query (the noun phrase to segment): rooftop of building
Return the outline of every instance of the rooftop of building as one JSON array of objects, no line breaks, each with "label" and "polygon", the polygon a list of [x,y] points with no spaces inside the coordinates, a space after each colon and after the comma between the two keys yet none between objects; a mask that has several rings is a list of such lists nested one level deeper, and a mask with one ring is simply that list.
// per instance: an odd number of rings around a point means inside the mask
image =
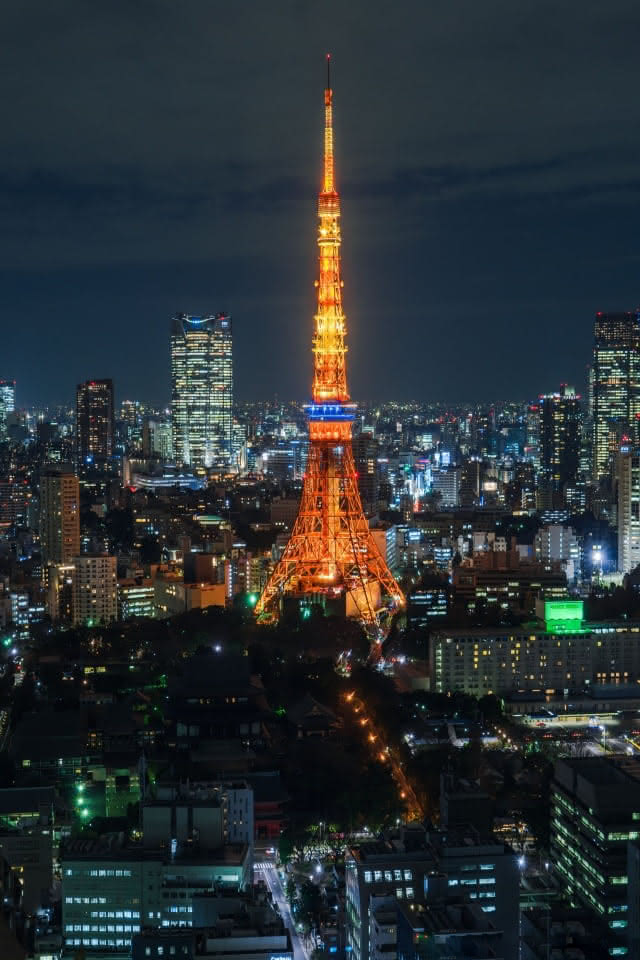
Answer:
[{"label": "rooftop of building", "polygon": [[627,620],[593,621],[580,621],[568,627],[558,622],[548,622],[536,620],[515,626],[473,627],[460,627],[434,626],[434,632],[440,637],[451,637],[452,639],[468,637],[493,639],[500,638],[543,636],[556,637],[569,636],[588,639],[594,634],[640,634],[640,623]]},{"label": "rooftop of building", "polygon": [[185,662],[182,674],[169,676],[169,696],[185,697],[203,696],[210,697],[221,694],[238,696],[238,692],[255,695],[260,689],[260,684],[251,676],[249,659],[240,655],[206,653],[197,655]]},{"label": "rooftop of building", "polygon": [[363,865],[386,861],[395,858],[424,861],[427,867],[443,855],[487,854],[498,855],[509,853],[509,848],[491,833],[481,833],[472,825],[458,825],[446,830],[426,829],[422,824],[407,824],[390,832],[386,837],[369,840],[352,846],[350,851],[355,861]]},{"label": "rooftop of building", "polygon": [[162,797],[155,799],[145,800],[142,806],[143,810],[148,809],[164,809],[176,806],[183,806],[187,805],[190,807],[208,809],[221,806],[221,799],[213,792],[208,796],[186,795],[177,795],[173,797]]},{"label": "rooftop of building", "polygon": [[573,758],[562,758],[557,761],[554,772],[554,784],[574,795],[594,811],[594,815],[602,817],[628,815],[634,812],[640,812],[640,758],[623,755]]},{"label": "rooftop of building", "polygon": [[34,786],[32,787],[13,787],[0,789],[0,815],[5,815],[17,813],[30,813],[35,812],[41,807],[54,805],[55,797],[55,789],[50,786]]},{"label": "rooftop of building", "polygon": [[141,955],[139,951],[148,944],[166,946],[163,955],[169,955],[170,945],[190,945],[192,955],[201,959],[242,956],[244,958],[253,954],[259,956],[266,954],[271,956],[292,953],[291,937],[288,929],[283,926],[276,934],[269,932],[261,934],[259,930],[234,928],[221,931],[209,925],[193,927],[189,929],[144,929],[132,937],[132,952],[134,957]]},{"label": "rooftop of building", "polygon": [[[448,896],[440,901],[429,903],[398,901],[398,912],[413,931],[414,942],[419,942],[421,935],[447,934],[468,937],[469,934],[488,935],[496,936],[501,935],[486,917],[477,905],[462,901],[459,897]],[[465,956],[475,956],[471,949]]]},{"label": "rooftop of building", "polygon": [[162,860],[165,864],[175,863],[183,866],[205,864],[215,860],[216,864],[228,866],[242,866],[248,857],[248,846],[244,844],[228,844],[211,850],[189,844],[179,844],[173,854],[168,847],[146,848],[139,844],[128,844],[123,833],[106,835],[98,838],[89,838],[81,837],[68,840],[61,849],[60,858],[62,862],[75,862],[79,861],[96,862],[108,861],[135,862]]}]

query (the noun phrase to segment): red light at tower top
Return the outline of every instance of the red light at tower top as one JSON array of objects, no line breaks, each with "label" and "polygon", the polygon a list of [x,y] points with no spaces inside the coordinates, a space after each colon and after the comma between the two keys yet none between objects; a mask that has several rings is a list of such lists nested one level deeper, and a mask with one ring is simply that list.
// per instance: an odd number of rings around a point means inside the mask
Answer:
[{"label": "red light at tower top", "polygon": [[356,406],[351,403],[346,379],[346,319],[342,307],[340,197],[335,185],[332,92],[330,84],[330,54],[327,54],[327,86],[324,99],[325,110],[323,182],[318,198],[318,251],[317,310],[314,318],[312,403],[308,406],[309,426],[309,452],[299,512],[287,546],[256,606],[256,615],[263,620],[276,620],[284,593],[321,598],[344,596],[346,615],[355,617],[368,627],[374,628],[379,640],[382,616],[404,605],[404,598],[379,549],[363,512],[352,449],[352,425]]}]

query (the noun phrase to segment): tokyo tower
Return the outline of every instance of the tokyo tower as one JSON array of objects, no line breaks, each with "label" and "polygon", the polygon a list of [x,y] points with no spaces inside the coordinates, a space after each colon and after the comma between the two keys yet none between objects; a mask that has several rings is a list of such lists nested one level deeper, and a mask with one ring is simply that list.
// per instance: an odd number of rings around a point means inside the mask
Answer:
[{"label": "tokyo tower", "polygon": [[334,167],[332,100],[328,55],[327,60],[327,87],[325,91],[324,166],[323,181],[318,200],[319,277],[316,283],[318,294],[317,312],[314,319],[312,403],[306,407],[309,425],[309,453],[299,512],[288,544],[256,606],[256,614],[262,621],[277,620],[283,595],[290,594],[314,600],[343,600],[346,615],[357,618],[371,631],[377,632],[385,616],[404,605],[404,597],[376,544],[363,511],[352,449],[352,428],[356,407],[350,400],[346,376],[346,320],[342,306],[342,286],[340,263],[340,198],[335,186]]}]

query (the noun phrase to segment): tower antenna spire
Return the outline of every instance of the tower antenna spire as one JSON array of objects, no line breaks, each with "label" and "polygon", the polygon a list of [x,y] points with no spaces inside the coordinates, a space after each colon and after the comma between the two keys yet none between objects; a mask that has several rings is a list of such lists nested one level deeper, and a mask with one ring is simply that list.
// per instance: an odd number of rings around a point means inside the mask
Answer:
[{"label": "tower antenna spire", "polygon": [[325,90],[325,120],[324,143],[324,164],[323,193],[335,193],[334,170],[333,137],[332,96],[330,69],[331,56],[328,52],[327,57],[327,86]]}]

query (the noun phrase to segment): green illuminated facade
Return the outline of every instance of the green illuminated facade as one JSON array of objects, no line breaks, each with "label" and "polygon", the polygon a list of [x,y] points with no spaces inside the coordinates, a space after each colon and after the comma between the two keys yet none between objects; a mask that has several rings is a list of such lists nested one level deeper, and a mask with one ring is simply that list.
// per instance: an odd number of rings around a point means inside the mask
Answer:
[{"label": "green illuminated facade", "polygon": [[583,630],[584,612],[584,601],[560,600],[561,601],[544,601],[544,618],[547,631],[556,633],[579,632]]}]

